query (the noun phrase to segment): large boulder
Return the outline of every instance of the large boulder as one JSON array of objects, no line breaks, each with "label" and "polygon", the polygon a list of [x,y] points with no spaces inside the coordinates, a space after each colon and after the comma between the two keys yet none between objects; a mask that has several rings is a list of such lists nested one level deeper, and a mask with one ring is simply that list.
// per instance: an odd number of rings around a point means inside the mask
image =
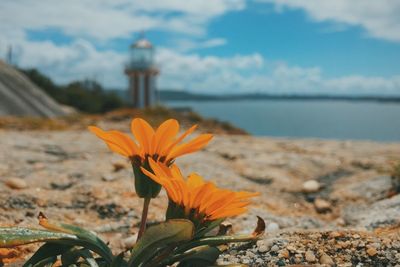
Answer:
[{"label": "large boulder", "polygon": [[8,115],[25,116],[52,117],[64,115],[62,107],[28,79],[25,75],[8,65],[2,61],[0,61],[0,116]]}]

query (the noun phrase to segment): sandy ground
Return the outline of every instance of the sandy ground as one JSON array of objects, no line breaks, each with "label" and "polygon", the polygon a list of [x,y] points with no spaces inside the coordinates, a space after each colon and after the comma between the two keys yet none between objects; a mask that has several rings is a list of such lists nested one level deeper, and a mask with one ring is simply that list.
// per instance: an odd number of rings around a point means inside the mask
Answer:
[{"label": "sandy ground", "polygon": [[[256,266],[302,264],[325,264],[329,266],[358,266],[395,266],[400,260],[399,226],[400,222],[400,197],[395,179],[391,179],[390,172],[393,165],[400,160],[400,143],[378,143],[363,141],[294,140],[265,138],[257,138],[249,136],[216,136],[207,148],[201,152],[180,158],[177,162],[185,173],[196,172],[206,178],[212,179],[220,186],[236,190],[256,191],[261,193],[246,215],[231,219],[235,232],[251,232],[256,222],[256,215],[261,216],[268,223],[265,239],[252,246],[240,249],[232,249],[219,259],[220,264],[237,262]],[[37,226],[37,215],[41,210],[51,219],[79,225],[97,232],[110,243],[115,251],[120,251],[132,244],[132,235],[136,234],[142,201],[134,193],[132,172],[129,163],[117,155],[111,153],[101,141],[85,130],[71,131],[26,131],[22,132],[3,130],[0,134],[0,182],[0,223],[4,225]],[[167,197],[163,191],[152,203],[149,217],[150,223],[163,220]]]}]

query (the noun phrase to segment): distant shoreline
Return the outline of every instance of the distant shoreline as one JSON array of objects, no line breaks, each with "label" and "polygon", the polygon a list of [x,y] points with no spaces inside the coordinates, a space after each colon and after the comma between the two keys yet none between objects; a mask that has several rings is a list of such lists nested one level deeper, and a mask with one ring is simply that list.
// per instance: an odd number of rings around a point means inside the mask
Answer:
[{"label": "distant shoreline", "polygon": [[350,101],[375,102],[396,103],[400,103],[400,96],[396,97],[392,96],[346,96],[340,95],[336,96],[330,95],[279,95],[256,93],[244,94],[232,95],[234,94],[226,95],[199,94],[188,92],[183,91],[167,90],[160,90],[159,92],[161,101],[229,101],[236,100],[234,101],[247,100],[295,100],[293,101],[302,100],[325,101]]}]

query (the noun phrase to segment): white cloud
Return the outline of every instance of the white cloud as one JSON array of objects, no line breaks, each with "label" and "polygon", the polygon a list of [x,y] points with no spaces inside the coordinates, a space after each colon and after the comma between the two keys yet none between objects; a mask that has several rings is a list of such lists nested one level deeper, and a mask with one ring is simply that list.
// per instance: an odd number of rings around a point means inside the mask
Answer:
[{"label": "white cloud", "polygon": [[[72,80],[88,78],[95,78],[107,87],[114,88],[126,88],[127,81],[123,73],[123,66],[129,55],[107,48],[107,42],[126,37],[130,38],[132,34],[141,30],[156,29],[168,31],[183,37],[177,39],[173,50],[166,48],[159,48],[157,52],[157,61],[161,68],[160,88],[188,89],[201,93],[230,93],[249,92],[294,93],[381,94],[400,94],[400,76],[386,77],[346,76],[327,79],[319,67],[294,66],[284,62],[269,61],[258,53],[242,54],[227,57],[215,56],[202,56],[192,51],[196,50],[225,45],[227,40],[220,38],[208,38],[206,33],[207,25],[211,20],[233,10],[242,10],[245,6],[244,0],[215,0],[211,1],[197,0],[186,1],[176,0],[133,1],[125,0],[80,0],[58,1],[45,0],[37,1],[22,0],[18,1],[0,1],[0,54],[5,55],[7,44],[13,44],[18,53],[18,64],[23,67],[37,67],[59,83],[66,83]],[[333,20],[354,25],[361,25],[376,35],[378,32],[395,40],[398,32],[391,29],[398,28],[397,19],[388,14],[387,7],[367,12],[372,6],[362,8],[361,2],[354,0],[356,11],[350,10],[343,1],[308,1],[264,0],[277,3],[277,7],[305,8],[316,21]],[[27,31],[40,31],[51,28],[71,37],[72,42],[67,44],[58,44],[51,40],[35,41],[27,39]],[[97,48],[96,42],[102,42],[101,50]],[[393,25],[385,30],[382,25]],[[392,8],[396,9],[392,3],[388,1]],[[387,18],[382,18],[383,14],[387,14]],[[303,4],[313,2],[315,5]],[[380,28],[384,30],[369,30]]]},{"label": "white cloud", "polygon": [[353,26],[360,26],[366,30],[369,36],[392,41],[400,42],[400,1],[396,0],[315,0],[257,0],[260,2],[266,2],[274,4],[278,12],[283,12],[285,8],[292,9],[303,9],[311,18],[311,19],[318,22],[327,21],[342,23]]},{"label": "white cloud", "polygon": [[164,88],[189,89],[198,93],[228,93],[261,92],[280,94],[300,93],[319,94],[349,94],[368,95],[372,94],[387,95],[400,95],[400,75],[391,77],[344,76],[333,78],[325,78],[321,69],[317,67],[306,68],[298,66],[291,66],[284,62],[270,62],[257,53],[248,55],[238,55],[230,58],[206,56],[202,57],[195,54],[184,54],[165,49],[161,49],[158,57],[162,72],[160,83]]},{"label": "white cloud", "polygon": [[[130,37],[132,33],[144,30],[156,29],[201,35],[205,33],[205,28],[211,19],[233,10],[239,10],[245,7],[245,0],[215,0],[211,1],[195,0],[188,1],[172,0],[167,1],[159,0],[155,1],[137,0],[74,0],[62,1],[42,0],[38,1],[26,0],[18,1],[0,1],[0,29],[3,36],[17,35],[22,36],[26,30],[36,31],[54,28],[69,36],[76,37],[93,38],[102,41],[118,38]],[[170,17],[171,13],[176,15]]]},{"label": "white cloud", "polygon": [[[193,53],[180,52],[166,48],[158,48],[157,53],[157,62],[161,69],[159,84],[161,88],[186,89],[199,93],[229,93],[262,92],[282,94],[297,93],[332,94],[359,94],[400,95],[400,75],[391,77],[372,77],[351,75],[333,78],[325,78],[321,69],[317,67],[308,67],[292,66],[284,62],[269,61],[257,53],[229,57],[203,56]],[[22,42],[19,46],[19,64],[26,67],[38,67],[58,83],[66,83],[75,79],[94,78],[109,88],[127,88],[127,80],[123,73],[123,67],[128,55],[111,50],[99,51],[89,42],[79,38],[70,45],[56,45],[50,41],[36,42]]]},{"label": "white cloud", "polygon": [[183,52],[194,50],[211,48],[225,45],[227,42],[227,40],[223,38],[214,38],[203,41],[203,40],[194,39],[190,39],[186,38],[187,39],[178,39],[174,41],[174,43],[173,47],[177,50]]}]

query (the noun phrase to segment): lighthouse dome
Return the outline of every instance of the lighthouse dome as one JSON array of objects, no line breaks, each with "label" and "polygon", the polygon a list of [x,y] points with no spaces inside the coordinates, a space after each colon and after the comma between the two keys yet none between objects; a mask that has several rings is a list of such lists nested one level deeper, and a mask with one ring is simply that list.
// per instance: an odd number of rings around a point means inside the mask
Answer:
[{"label": "lighthouse dome", "polygon": [[132,46],[132,47],[137,48],[152,48],[153,46],[150,41],[144,38],[137,40]]}]

